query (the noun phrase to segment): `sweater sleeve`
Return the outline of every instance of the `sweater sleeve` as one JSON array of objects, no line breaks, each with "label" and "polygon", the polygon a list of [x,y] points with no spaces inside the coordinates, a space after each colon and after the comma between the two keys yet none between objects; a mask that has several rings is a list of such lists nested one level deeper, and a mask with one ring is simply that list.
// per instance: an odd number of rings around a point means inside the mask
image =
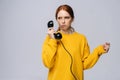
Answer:
[{"label": "sweater sleeve", "polygon": [[105,50],[104,50],[102,45],[100,45],[94,49],[92,53],[90,55],[90,51],[89,46],[87,42],[86,37],[84,41],[86,42],[84,42],[83,55],[82,59],[83,65],[84,70],[87,69],[91,68],[95,65],[99,58],[101,54],[105,53]]},{"label": "sweater sleeve", "polygon": [[51,68],[54,64],[56,51],[57,47],[57,41],[54,39],[50,39],[49,36],[47,36],[43,44],[42,51],[42,59],[43,63],[47,68]]}]

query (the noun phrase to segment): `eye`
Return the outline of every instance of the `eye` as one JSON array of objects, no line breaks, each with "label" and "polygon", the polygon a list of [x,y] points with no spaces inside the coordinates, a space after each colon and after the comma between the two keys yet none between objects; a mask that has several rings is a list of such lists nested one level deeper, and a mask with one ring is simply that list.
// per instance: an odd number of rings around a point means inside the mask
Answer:
[{"label": "eye", "polygon": [[70,19],[70,17],[68,16],[66,16],[65,19]]},{"label": "eye", "polygon": [[58,17],[57,19],[62,19],[62,17]]}]

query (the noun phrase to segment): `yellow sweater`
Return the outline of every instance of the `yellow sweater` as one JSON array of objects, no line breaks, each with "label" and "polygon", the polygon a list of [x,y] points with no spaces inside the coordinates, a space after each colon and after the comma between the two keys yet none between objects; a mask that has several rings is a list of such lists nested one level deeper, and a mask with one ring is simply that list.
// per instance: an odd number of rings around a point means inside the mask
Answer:
[{"label": "yellow sweater", "polygon": [[[93,67],[97,61],[99,57],[102,53],[106,53],[105,52],[102,45],[99,46],[95,48],[93,52],[90,55],[90,51],[89,46],[87,42],[87,40],[85,36],[79,33],[75,32],[72,34],[63,34],[62,32],[62,38],[61,40],[64,45],[66,49],[66,51],[60,41],[54,39],[50,39],[49,36],[47,36],[44,42],[42,49],[42,59],[44,64],[49,70],[48,76],[48,80],[75,80],[74,77],[74,75],[77,79],[78,80],[84,80],[83,70]],[[70,54],[69,56],[68,51],[71,54],[73,62],[71,67],[71,61]],[[71,69],[69,68],[73,68]]]}]

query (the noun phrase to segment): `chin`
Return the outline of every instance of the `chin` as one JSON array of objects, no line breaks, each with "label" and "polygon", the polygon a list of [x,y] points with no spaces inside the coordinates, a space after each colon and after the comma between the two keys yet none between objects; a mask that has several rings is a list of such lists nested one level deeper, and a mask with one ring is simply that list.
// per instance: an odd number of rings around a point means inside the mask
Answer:
[{"label": "chin", "polygon": [[63,28],[59,28],[64,31],[67,29]]}]

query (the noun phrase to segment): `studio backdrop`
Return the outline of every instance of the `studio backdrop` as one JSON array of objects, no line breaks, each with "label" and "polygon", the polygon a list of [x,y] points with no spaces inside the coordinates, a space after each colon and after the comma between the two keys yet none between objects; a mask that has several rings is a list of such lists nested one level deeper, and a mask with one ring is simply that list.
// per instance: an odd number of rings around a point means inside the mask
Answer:
[{"label": "studio backdrop", "polygon": [[119,65],[120,57],[119,59],[120,53],[120,36],[119,38],[120,32],[120,0],[65,0],[67,1],[61,0],[0,0],[0,80],[47,80],[47,75],[48,69],[43,65],[41,55],[42,45],[46,35],[47,35],[47,22],[52,19],[55,23],[54,29],[55,28],[56,30],[58,26],[55,17],[55,12],[58,6],[62,4],[66,4],[70,5],[73,9],[75,14],[75,18],[73,23],[72,25],[75,29],[78,32],[84,34],[87,38],[90,47],[91,53],[95,47],[106,42],[110,42],[111,44],[110,50],[108,54],[105,54],[101,56],[99,60],[93,68],[84,71],[85,75],[84,74],[85,80],[120,80],[120,75],[119,77],[120,71],[120,63]]}]

